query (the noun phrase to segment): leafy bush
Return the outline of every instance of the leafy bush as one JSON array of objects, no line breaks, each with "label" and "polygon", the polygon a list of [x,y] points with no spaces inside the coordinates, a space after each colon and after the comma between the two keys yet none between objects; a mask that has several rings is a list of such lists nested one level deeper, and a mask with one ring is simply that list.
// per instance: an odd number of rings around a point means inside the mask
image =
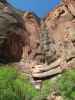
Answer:
[{"label": "leafy bush", "polygon": [[75,100],[75,70],[70,70],[66,72],[62,74],[62,75],[59,79],[58,77],[57,83],[59,84],[57,84],[59,88],[59,90],[61,94],[64,98],[64,100]]},{"label": "leafy bush", "polygon": [[24,77],[22,76],[17,72],[15,68],[7,67],[3,68],[5,67],[1,67],[0,70],[0,100],[30,100],[39,93],[38,92],[38,91],[35,90],[29,82],[28,78],[24,78],[26,77],[22,78]]},{"label": "leafy bush", "polygon": [[61,95],[63,99],[64,100],[75,100],[75,70],[73,69],[74,70],[69,70],[65,72],[60,76],[53,80],[48,80],[44,81],[44,82],[41,93],[42,97],[43,97],[43,96],[47,98],[49,94],[50,95],[53,93],[51,92],[56,92],[60,94],[58,95]]},{"label": "leafy bush", "polygon": [[63,96],[64,100],[75,100],[75,70],[70,70],[64,73],[58,78],[55,80],[48,80],[44,81],[42,87],[40,91],[36,90],[32,85],[30,82],[28,77],[19,73],[15,68],[6,66],[7,67],[0,67],[0,100],[45,100],[48,96],[49,95],[55,90],[61,92],[59,93]]},{"label": "leafy bush", "polygon": [[50,84],[49,85],[50,81],[49,82],[48,84],[46,81],[45,81],[43,86],[41,90],[40,91],[35,89],[30,82],[28,77],[24,75],[23,75],[18,72],[17,71],[14,67],[13,67],[4,66],[0,67],[0,100],[44,100],[44,98],[46,98],[48,96],[49,92],[49,88],[48,88]]}]

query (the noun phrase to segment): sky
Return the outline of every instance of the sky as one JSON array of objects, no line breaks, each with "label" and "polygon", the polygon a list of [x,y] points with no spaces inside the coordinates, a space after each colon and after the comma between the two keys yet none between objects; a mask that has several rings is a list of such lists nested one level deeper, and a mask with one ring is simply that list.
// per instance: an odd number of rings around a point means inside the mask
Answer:
[{"label": "sky", "polygon": [[9,4],[10,3],[18,9],[25,11],[31,11],[38,15],[39,17],[43,17],[47,15],[48,12],[52,10],[55,6],[59,4],[60,0],[8,0]]}]

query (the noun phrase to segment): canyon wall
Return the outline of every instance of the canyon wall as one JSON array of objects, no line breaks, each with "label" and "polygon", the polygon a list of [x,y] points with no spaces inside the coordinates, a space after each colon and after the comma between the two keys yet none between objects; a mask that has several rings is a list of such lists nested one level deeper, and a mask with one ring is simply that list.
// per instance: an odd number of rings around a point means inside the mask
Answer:
[{"label": "canyon wall", "polygon": [[48,14],[44,19],[41,19],[32,12],[23,12],[16,9],[6,2],[2,2],[6,0],[1,0],[3,1],[0,1],[0,43],[0,62],[3,63],[3,61],[8,63],[13,62],[18,62],[18,63],[23,65],[19,67],[24,71],[27,70],[24,68],[28,68],[33,78],[43,78],[61,73],[66,69],[73,68],[74,68],[75,64],[75,1],[73,0],[64,0],[56,7],[50,12]]}]

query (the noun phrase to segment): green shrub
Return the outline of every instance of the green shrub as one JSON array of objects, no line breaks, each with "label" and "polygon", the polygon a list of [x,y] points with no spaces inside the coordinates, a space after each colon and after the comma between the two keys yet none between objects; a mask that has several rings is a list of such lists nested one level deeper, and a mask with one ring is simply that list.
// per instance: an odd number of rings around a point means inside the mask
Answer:
[{"label": "green shrub", "polygon": [[50,91],[50,87],[49,89],[51,81],[44,81],[42,86],[41,90],[36,90],[32,85],[30,82],[29,78],[27,76],[23,75],[18,72],[17,71],[14,67],[9,67],[7,66],[3,67],[5,66],[1,67],[0,68],[0,100],[44,100],[48,95]]},{"label": "green shrub", "polygon": [[75,100],[75,70],[70,70],[64,73],[58,78],[55,80],[48,80],[44,81],[42,87],[40,91],[36,90],[32,85],[30,82],[28,77],[19,73],[14,67],[10,67],[6,66],[7,67],[0,67],[0,100],[45,100],[48,96],[49,95],[55,90],[59,92],[60,92],[61,96],[63,96],[64,100]]},{"label": "green shrub", "polygon": [[75,100],[75,70],[68,70],[70,71],[66,71],[65,74],[64,72],[60,78],[58,78],[57,83],[59,84],[57,84],[59,88],[61,94],[64,98],[66,100]]},{"label": "green shrub", "polygon": [[24,77],[25,76],[21,76],[20,73],[17,72],[15,68],[8,67],[4,68],[6,67],[1,67],[0,70],[0,100],[32,100],[32,98],[38,94],[38,91],[33,88],[31,84],[30,82],[29,84],[29,79]]},{"label": "green shrub", "polygon": [[46,94],[46,90],[48,89],[47,83],[45,87],[44,84],[42,88],[40,91],[35,89],[30,82],[29,78],[27,76],[23,75],[18,72],[17,71],[15,68],[6,66],[7,67],[2,66],[4,67],[0,67],[0,100],[44,100],[44,98],[46,98],[48,94],[48,91]]},{"label": "green shrub", "polygon": [[47,99],[48,95],[52,94],[52,92],[56,92],[60,94],[63,98],[63,100],[75,100],[75,70],[73,69],[74,70],[69,70],[65,72],[60,76],[53,80],[48,80],[44,81],[44,82],[43,86],[41,90],[43,90],[41,92],[41,96],[44,97],[46,97]]}]

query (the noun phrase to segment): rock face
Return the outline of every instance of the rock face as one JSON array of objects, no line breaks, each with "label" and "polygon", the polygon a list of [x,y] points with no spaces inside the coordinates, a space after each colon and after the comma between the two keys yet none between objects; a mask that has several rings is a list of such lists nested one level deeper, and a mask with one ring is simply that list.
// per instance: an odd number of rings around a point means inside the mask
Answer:
[{"label": "rock face", "polygon": [[22,57],[23,47],[24,46],[26,41],[27,41],[26,36],[27,38],[27,32],[25,30],[24,23],[23,25],[23,20],[19,14],[14,11],[16,10],[12,10],[12,6],[11,9],[9,5],[8,7],[8,4],[0,3],[2,6],[2,8],[0,8],[0,62],[2,63],[15,62],[20,61],[21,57]]},{"label": "rock face", "polygon": [[75,1],[73,0],[63,0],[61,4],[56,7],[53,11],[49,12],[48,16],[45,17],[44,20],[40,20],[40,18],[33,13],[31,12],[22,12],[18,11],[6,3],[2,1],[1,0],[0,7],[0,37],[1,41],[0,50],[0,57],[1,61],[4,59],[9,62],[21,62],[22,66],[20,66],[22,70],[23,71],[25,72],[27,67],[33,78],[40,78],[40,79],[51,76],[56,75],[63,72],[63,70],[68,68],[68,69],[75,66]]},{"label": "rock face", "polygon": [[40,43],[39,39],[40,27],[40,19],[35,15],[33,14],[35,13],[27,12],[23,14],[25,15],[23,16],[25,28],[29,35],[28,36],[29,42],[28,40],[29,44],[25,46],[24,50],[24,54],[23,55],[24,61],[31,60],[35,61],[33,60],[40,60],[36,57],[39,52],[40,54],[39,47]]},{"label": "rock face", "polygon": [[33,66],[31,72],[32,72],[32,76],[36,78],[43,78],[49,76],[56,75],[54,74],[62,73],[63,70],[69,68],[67,69],[74,67],[75,65],[75,35],[74,37],[75,33],[75,18],[74,14],[75,14],[74,12],[75,8],[74,6],[75,2],[74,0],[69,1],[65,0],[62,0],[64,1],[51,12],[48,15],[42,22],[40,28],[41,26],[41,32],[38,34],[40,34],[39,41],[40,39],[40,44],[39,46],[41,51],[40,52],[42,58],[43,56],[42,61],[40,57],[39,61],[40,59],[40,64],[39,62],[34,65],[36,66]]},{"label": "rock face", "polygon": [[73,0],[70,0],[74,2],[73,5],[72,3],[68,1],[68,2],[67,4],[65,0],[64,1],[64,3],[56,8],[55,8],[53,12],[50,13],[48,17],[46,17],[45,22],[49,31],[49,35],[52,36],[52,37],[54,40],[55,41],[56,53],[58,56],[58,57],[62,57],[65,62],[68,63],[68,61],[73,60],[71,59],[75,57],[75,52],[74,48],[75,50],[74,43],[74,37],[75,39],[74,34],[75,34],[74,32],[74,28],[75,26],[74,23],[75,25],[74,20],[75,20],[74,17],[74,12],[73,14],[71,10],[70,12],[70,8],[72,10],[68,4],[68,3],[72,5],[73,7],[73,11],[75,9],[74,6],[75,2]]}]

